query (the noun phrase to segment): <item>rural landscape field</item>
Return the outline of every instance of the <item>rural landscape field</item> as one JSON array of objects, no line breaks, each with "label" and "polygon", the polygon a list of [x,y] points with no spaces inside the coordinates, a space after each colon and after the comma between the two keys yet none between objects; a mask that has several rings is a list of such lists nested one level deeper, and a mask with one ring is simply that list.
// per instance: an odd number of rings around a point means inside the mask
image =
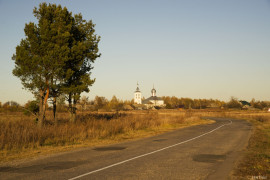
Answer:
[{"label": "rural landscape field", "polygon": [[270,52],[270,5],[269,1],[235,0],[219,1],[210,0],[174,1],[157,0],[115,1],[84,0],[70,1],[48,0],[26,1],[0,1],[0,143],[0,179],[69,179],[99,179],[122,180],[130,179],[221,180],[270,179],[270,86],[269,82]]},{"label": "rural landscape field", "polygon": [[171,109],[149,110],[135,110],[111,112],[85,111],[79,111],[76,123],[70,123],[68,113],[62,112],[58,113],[58,123],[53,122],[52,112],[48,110],[48,116],[43,129],[37,129],[36,126],[35,116],[21,111],[17,112],[2,109],[0,122],[1,124],[1,140],[0,138],[1,149],[0,153],[1,164],[6,164],[9,162],[15,162],[27,158],[31,159],[37,157],[67,151],[84,147],[98,147],[152,136],[182,128],[204,124],[216,123],[206,117],[224,117],[238,119],[244,119],[253,125],[253,131],[247,147],[242,158],[234,168],[234,177],[241,178],[251,177],[257,175],[265,177],[269,176],[270,142],[270,113],[264,110],[245,110],[227,109],[223,110],[213,109]]}]

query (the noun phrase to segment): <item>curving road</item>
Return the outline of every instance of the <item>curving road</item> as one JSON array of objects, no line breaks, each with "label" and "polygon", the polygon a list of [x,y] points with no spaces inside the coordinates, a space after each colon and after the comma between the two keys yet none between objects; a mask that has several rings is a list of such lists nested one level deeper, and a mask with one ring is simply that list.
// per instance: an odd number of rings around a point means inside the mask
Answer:
[{"label": "curving road", "polygon": [[247,121],[222,118],[210,118],[216,121],[216,123],[205,125],[201,125],[178,130],[160,135],[135,141],[127,142],[105,147],[91,148],[87,148],[71,152],[64,153],[13,166],[0,166],[0,179],[126,179],[184,179],[211,179],[228,179],[236,161],[247,144],[252,131],[252,127]]}]

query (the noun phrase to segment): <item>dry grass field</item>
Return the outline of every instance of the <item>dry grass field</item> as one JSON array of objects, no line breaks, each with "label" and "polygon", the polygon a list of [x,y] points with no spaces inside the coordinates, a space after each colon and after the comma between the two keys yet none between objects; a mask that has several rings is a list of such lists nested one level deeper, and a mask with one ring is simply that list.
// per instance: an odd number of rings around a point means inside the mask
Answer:
[{"label": "dry grass field", "polygon": [[34,117],[28,116],[18,112],[12,113],[4,113],[0,114],[0,161],[5,162],[10,160],[35,156],[38,154],[43,154],[71,149],[76,147],[95,146],[114,143],[132,139],[140,138],[157,134],[174,129],[194,125],[206,123],[210,123],[213,121],[200,119],[200,115],[187,111],[133,111],[129,112],[107,113],[94,113],[86,112],[79,114],[76,123],[68,123],[69,116],[65,113],[58,114],[58,123],[56,126],[50,116],[52,113],[48,112],[47,120],[44,127],[42,129],[38,129]]},{"label": "dry grass field", "polygon": [[45,127],[39,130],[36,125],[35,118],[30,116],[26,116],[22,113],[18,112],[0,114],[0,162],[7,162],[18,159],[33,157],[57,152],[70,150],[75,148],[105,145],[154,135],[178,128],[207,123],[213,123],[213,121],[201,119],[201,117],[229,117],[239,119],[244,119],[252,123],[254,130],[247,149],[242,160],[234,172],[235,177],[238,179],[249,177],[253,178],[259,176],[266,177],[270,177],[270,113],[261,111],[245,111],[211,110],[161,110],[157,111],[133,111],[113,113],[97,113],[89,112],[79,113],[76,123],[69,123],[68,118],[70,117],[65,113],[58,113],[59,122],[56,126],[52,120],[51,112],[49,112]]}]

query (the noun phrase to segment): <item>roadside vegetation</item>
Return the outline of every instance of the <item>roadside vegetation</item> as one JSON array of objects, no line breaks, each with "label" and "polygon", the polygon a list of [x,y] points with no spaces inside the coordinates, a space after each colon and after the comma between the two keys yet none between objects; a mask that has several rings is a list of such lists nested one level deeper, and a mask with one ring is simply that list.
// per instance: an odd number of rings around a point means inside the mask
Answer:
[{"label": "roadside vegetation", "polygon": [[0,157],[1,161],[8,161],[12,159],[16,159],[22,157],[33,156],[37,152],[46,152],[49,148],[50,152],[54,150],[58,151],[63,148],[67,148],[87,146],[94,146],[103,144],[114,143],[130,139],[138,138],[153,135],[174,129],[199,124],[208,123],[212,121],[200,119],[198,115],[194,115],[190,112],[142,111],[131,112],[101,113],[93,112],[95,113],[82,113],[78,114],[77,121],[74,123],[69,122],[69,113],[58,113],[62,116],[58,116],[58,125],[54,124],[53,118],[49,113],[42,129],[36,128],[36,122],[33,116],[25,116],[22,112],[12,113],[2,113],[0,116]]},{"label": "roadside vegetation", "polygon": [[254,130],[249,142],[247,149],[245,152],[243,160],[240,162],[235,170],[234,175],[239,179],[270,179],[270,113],[266,113],[258,112],[256,113],[252,112],[246,113],[248,112],[239,112],[237,113],[229,113],[226,115],[235,118],[244,119],[249,121],[253,126]]},{"label": "roadside vegetation", "polygon": [[236,167],[233,173],[233,178],[238,180],[239,179],[270,179],[270,112],[257,110],[256,111],[252,110],[248,111],[249,110],[225,110],[227,111],[212,112],[204,113],[203,117],[204,116],[219,117],[227,117],[237,119],[241,119],[246,120],[251,123],[254,129],[248,144],[247,148],[244,153],[243,158],[238,162]]}]

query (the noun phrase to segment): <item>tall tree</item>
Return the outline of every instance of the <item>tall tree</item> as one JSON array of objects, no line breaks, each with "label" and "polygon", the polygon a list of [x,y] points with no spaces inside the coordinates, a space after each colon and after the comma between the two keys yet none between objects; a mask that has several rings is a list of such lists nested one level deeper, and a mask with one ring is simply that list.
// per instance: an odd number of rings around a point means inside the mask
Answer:
[{"label": "tall tree", "polygon": [[75,25],[72,29],[73,37],[70,50],[70,58],[67,62],[65,68],[64,68],[66,72],[64,81],[65,83],[62,89],[67,96],[68,104],[69,102],[70,121],[73,122],[76,120],[76,105],[79,99],[82,92],[89,92],[89,88],[96,80],[90,78],[92,68],[92,63],[94,63],[97,58],[101,56],[100,52],[99,54],[98,44],[100,40],[100,36],[97,36],[94,29],[95,25],[91,20],[89,21],[83,20],[82,15],[77,13],[74,17],[75,21]]},{"label": "tall tree", "polygon": [[39,97],[39,114],[38,123],[39,127],[42,127],[45,116],[46,105],[50,94],[50,90],[57,89],[62,81],[62,77],[66,74],[64,67],[65,67],[70,55],[70,40],[73,36],[71,32],[74,25],[74,19],[69,11],[64,7],[63,9],[60,5],[41,3],[38,8],[40,9],[34,8],[33,14],[38,19],[38,25],[31,22],[25,25],[25,29],[24,29],[26,38],[21,40],[21,44],[16,47],[16,52],[12,58],[15,62],[15,69],[13,70],[13,74],[21,79],[23,86]]},{"label": "tall tree", "polygon": [[12,73],[21,79],[23,86],[39,97],[39,119],[38,123],[41,128],[46,115],[45,114],[47,101],[50,96],[53,100],[54,117],[55,119],[57,97],[61,94],[66,94],[69,104],[71,117],[71,121],[75,121],[76,113],[76,104],[82,92],[89,92],[89,88],[96,80],[90,78],[91,70],[93,69],[92,64],[100,56],[98,46],[100,39],[95,33],[94,24],[90,21],[83,20],[81,14],[73,15],[64,7],[63,9],[60,5],[41,3],[38,10],[36,7],[33,12],[38,21],[37,25],[32,22],[25,25],[25,34],[26,38],[21,40],[21,44],[16,47],[16,52],[12,58],[15,62],[15,68]]}]

